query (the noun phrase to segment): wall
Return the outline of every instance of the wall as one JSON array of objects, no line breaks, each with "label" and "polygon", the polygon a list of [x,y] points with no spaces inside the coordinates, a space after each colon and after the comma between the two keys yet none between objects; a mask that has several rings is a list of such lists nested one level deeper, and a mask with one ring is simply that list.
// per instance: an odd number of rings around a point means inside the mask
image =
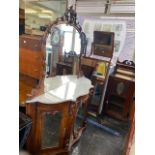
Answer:
[{"label": "wall", "polygon": [[24,9],[25,9],[25,0],[19,0],[19,8]]},{"label": "wall", "polygon": [[108,31],[115,32],[115,43],[114,54],[112,62],[115,63],[117,60],[118,59],[121,61],[126,60],[130,60],[134,61],[135,43],[135,21],[134,17],[105,17],[85,17],[79,16],[79,20],[82,25],[83,29],[83,30],[88,38],[88,44],[87,53],[90,53],[91,48],[91,44],[93,40],[93,31],[95,30],[104,31]]}]

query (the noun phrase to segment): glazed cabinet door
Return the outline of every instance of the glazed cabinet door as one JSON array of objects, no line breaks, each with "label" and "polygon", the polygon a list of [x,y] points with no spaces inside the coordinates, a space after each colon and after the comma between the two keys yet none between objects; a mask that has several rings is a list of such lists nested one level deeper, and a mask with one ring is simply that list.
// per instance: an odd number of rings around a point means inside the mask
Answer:
[{"label": "glazed cabinet door", "polygon": [[69,120],[68,107],[68,103],[50,105],[46,104],[37,103],[33,104],[27,104],[27,115],[29,115],[32,119],[33,124],[32,125],[32,130],[30,134],[30,138],[28,142],[28,150],[32,153],[36,155],[43,155],[47,153],[65,152],[66,151],[66,145],[68,144],[70,136],[70,135],[66,133],[70,130],[71,130],[69,124],[68,126]]}]

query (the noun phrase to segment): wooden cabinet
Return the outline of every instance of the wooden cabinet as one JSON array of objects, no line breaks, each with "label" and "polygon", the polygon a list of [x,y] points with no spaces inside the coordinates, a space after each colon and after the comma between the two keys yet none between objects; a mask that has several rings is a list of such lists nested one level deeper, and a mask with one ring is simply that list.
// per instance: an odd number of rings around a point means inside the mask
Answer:
[{"label": "wooden cabinet", "polygon": [[73,73],[73,67],[72,66],[74,65],[70,64],[64,63],[63,62],[59,62],[58,64],[57,62],[56,73],[58,75],[72,75]]},{"label": "wooden cabinet", "polygon": [[[71,147],[77,142],[82,134],[82,133],[86,127],[86,117],[87,101],[88,97],[83,97],[79,99],[81,100],[76,102],[67,101],[63,103],[55,104],[43,104],[41,103],[27,104],[26,110],[27,115],[31,117],[33,122],[32,126],[32,130],[31,130],[27,145],[28,151],[35,155],[39,155],[52,154],[54,155],[59,154],[65,154],[63,153],[69,154],[68,151],[70,151]],[[77,130],[74,124],[76,120],[78,110],[80,106],[84,107],[81,123]]]},{"label": "wooden cabinet", "polygon": [[26,35],[22,35],[21,37],[20,35],[20,41],[19,45],[20,49],[19,54],[19,69],[20,73],[21,73],[28,76],[32,77],[39,80],[42,77],[44,69],[44,56],[42,51],[41,50],[42,41],[41,43],[41,37],[31,36]]},{"label": "wooden cabinet", "polygon": [[105,100],[105,104],[104,113],[121,120],[129,120],[129,115],[131,107],[132,102],[133,103],[135,87],[134,74],[134,70],[126,66],[117,65],[116,68],[116,72],[115,70],[114,74],[110,75],[107,88]]}]

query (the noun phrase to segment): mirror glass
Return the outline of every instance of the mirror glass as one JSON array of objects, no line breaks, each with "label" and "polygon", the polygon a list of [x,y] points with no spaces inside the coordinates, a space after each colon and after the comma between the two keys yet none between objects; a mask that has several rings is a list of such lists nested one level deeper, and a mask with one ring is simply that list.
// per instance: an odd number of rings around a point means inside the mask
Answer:
[{"label": "mirror glass", "polygon": [[80,54],[81,48],[81,44],[80,35],[78,31],[72,26],[64,24],[58,24],[60,25],[53,26],[48,36],[47,35],[46,46],[46,62],[47,66],[46,69],[46,73],[52,75],[56,75],[73,74],[74,72],[74,65],[78,58]]},{"label": "mirror glass", "polygon": [[56,18],[61,17],[64,13],[66,10],[67,5],[67,1],[65,0],[46,0],[42,1],[30,0],[26,0],[25,5],[25,33],[29,34],[42,35],[44,33],[42,29],[51,22],[56,20]]},{"label": "mirror glass", "polygon": [[43,123],[42,138],[42,148],[56,147],[59,146],[60,133],[61,125],[61,120],[62,116],[60,112],[55,112],[54,114],[50,113],[44,113],[43,116]]}]

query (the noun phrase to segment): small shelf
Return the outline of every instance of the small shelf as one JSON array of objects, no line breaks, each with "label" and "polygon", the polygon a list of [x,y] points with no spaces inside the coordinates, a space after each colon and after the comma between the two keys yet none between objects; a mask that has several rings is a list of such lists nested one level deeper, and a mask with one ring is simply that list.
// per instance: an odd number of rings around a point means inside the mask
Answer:
[{"label": "small shelf", "polygon": [[108,100],[108,106],[112,105],[122,109],[124,108],[125,99],[119,96],[111,95]]},{"label": "small shelf", "polygon": [[123,121],[127,121],[128,119],[121,116],[123,115],[115,111],[109,109],[106,111],[107,115],[108,115],[112,117],[116,118]]},{"label": "small shelf", "polygon": [[111,96],[116,96],[120,98],[125,99],[126,97],[124,94],[120,95],[116,94],[118,93],[113,92],[112,91]]}]

